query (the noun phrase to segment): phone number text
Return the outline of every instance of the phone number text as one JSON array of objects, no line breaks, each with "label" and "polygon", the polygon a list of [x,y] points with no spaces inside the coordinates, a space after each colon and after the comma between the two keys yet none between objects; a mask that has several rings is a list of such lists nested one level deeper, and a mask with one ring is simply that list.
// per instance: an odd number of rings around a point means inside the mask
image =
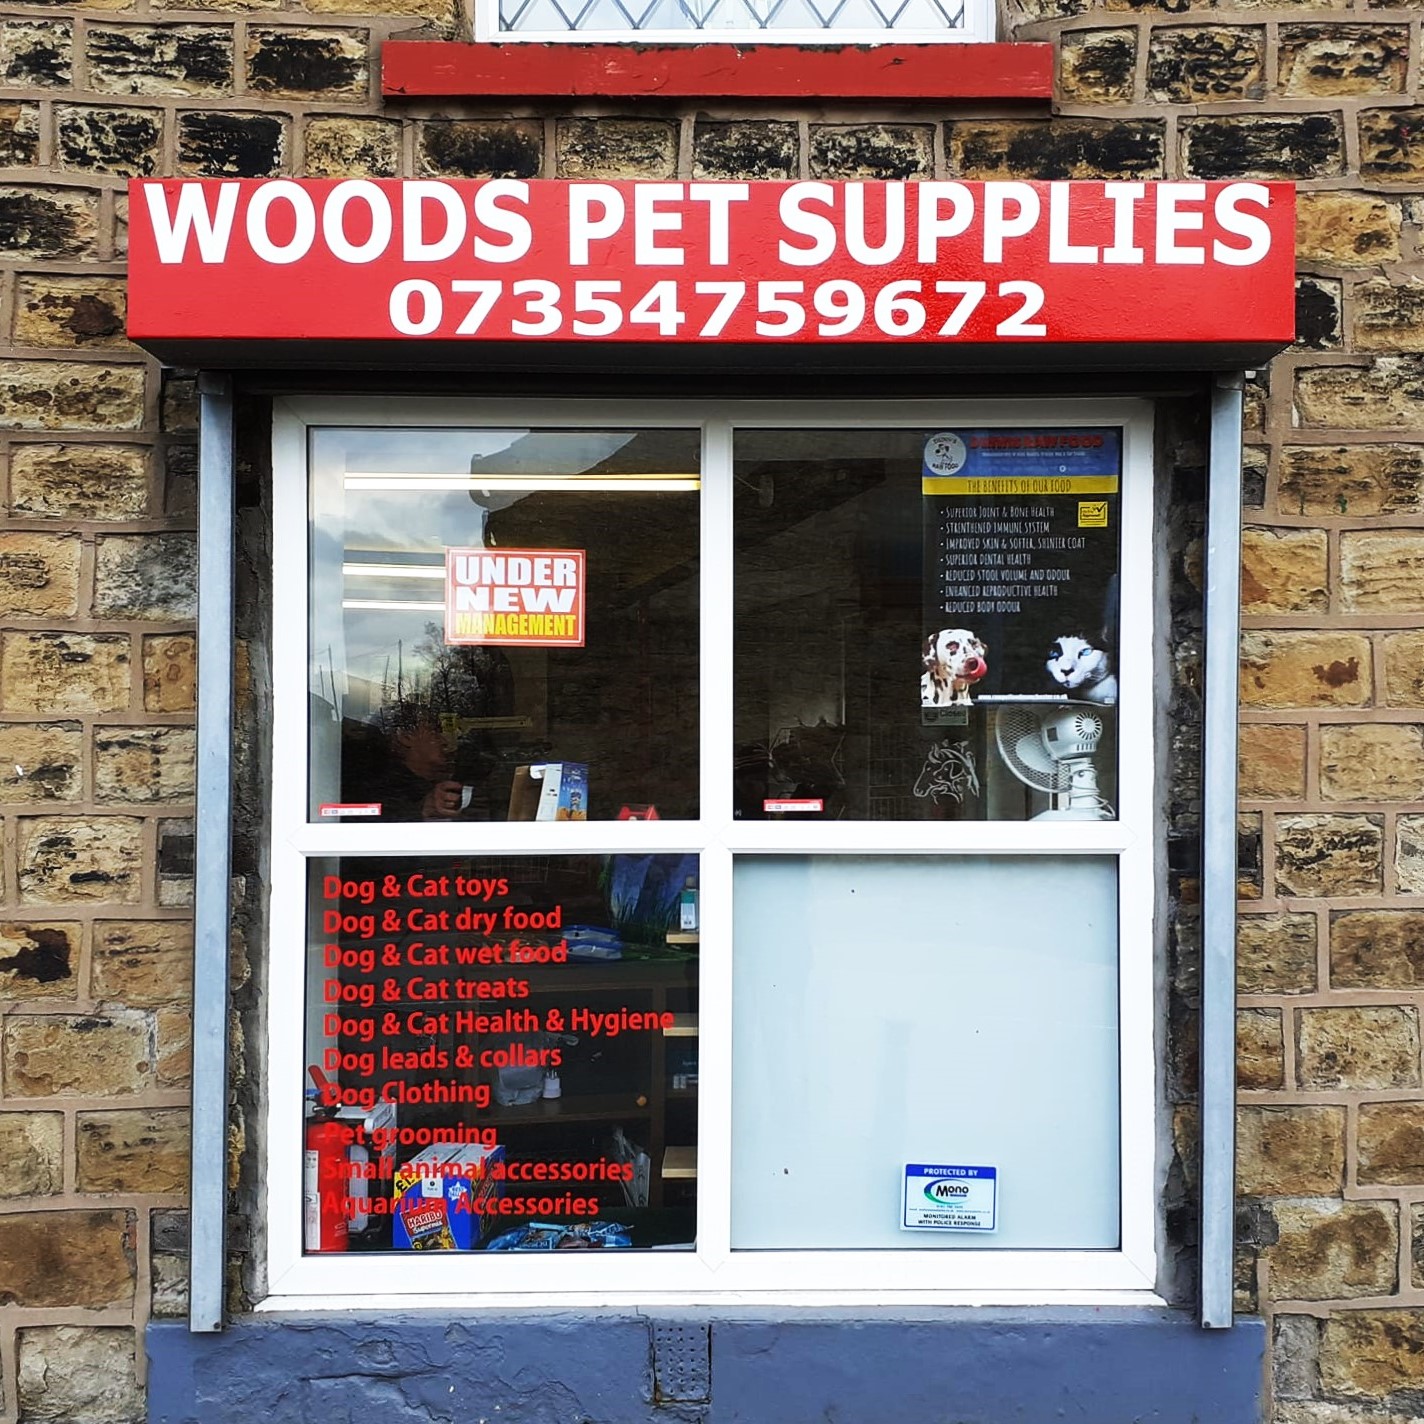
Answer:
[{"label": "phone number text", "polygon": [[405,279],[392,289],[389,300],[390,324],[403,336],[430,336],[454,321],[454,336],[583,337],[650,337],[745,338],[748,317],[757,338],[877,336],[899,338],[927,335],[946,338],[960,337],[977,312],[997,337],[1046,338],[1048,326],[1039,319],[1046,297],[1040,284],[1010,279],[993,286],[982,281],[895,280],[873,290],[845,278],[813,284],[791,280],[738,281],[709,279],[691,284],[691,291],[670,278],[646,286],[610,279],[581,279],[563,283],[538,277],[508,282],[493,279],[451,280],[443,286],[427,279]]}]

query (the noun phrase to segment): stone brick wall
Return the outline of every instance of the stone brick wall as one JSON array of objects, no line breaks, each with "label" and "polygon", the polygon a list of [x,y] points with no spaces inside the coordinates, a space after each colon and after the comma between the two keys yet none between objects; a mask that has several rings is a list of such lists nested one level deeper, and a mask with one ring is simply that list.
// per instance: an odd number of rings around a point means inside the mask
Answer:
[{"label": "stone brick wall", "polygon": [[1275,1416],[1283,1424],[1344,1424],[1417,1415],[1424,1396],[1424,1094],[1419,1023],[1424,965],[1424,447],[1416,427],[1424,393],[1424,105],[1419,102],[1420,8],[1345,0],[1295,6],[1264,0],[1021,0],[1004,19],[1005,37],[1056,39],[1060,95],[1053,114],[905,106],[411,103],[378,101],[378,50],[390,34],[467,34],[467,14],[439,0],[95,0],[0,6],[0,697],[0,1421],[131,1421],[142,1410],[142,1326],[150,1314],[183,1311],[193,755],[192,533],[195,401],[191,377],[161,372],[123,341],[124,179],[144,174],[627,177],[1284,177],[1301,182],[1300,343],[1250,387],[1242,702],[1243,912],[1241,939],[1241,1304],[1273,1319]]},{"label": "stone brick wall", "polygon": [[[16,249],[44,240],[44,224],[12,207],[20,188],[9,189],[2,320],[13,341],[0,368],[6,512],[0,528],[0,746],[4,906],[0,949],[0,1418],[131,1418],[139,1403],[135,1332],[151,1308],[176,1309],[184,1287],[173,1245],[182,1237],[187,1165],[188,996],[191,967],[190,883],[167,872],[191,843],[193,732],[191,480],[190,416],[171,400],[163,418],[157,377],[122,342],[123,285],[97,264],[46,264]],[[98,200],[61,189],[42,198],[52,212],[87,211],[95,223],[86,242],[98,245]],[[165,480],[163,449],[174,458]]]},{"label": "stone brick wall", "polygon": [[310,17],[264,3],[183,7],[105,0],[91,7],[0,6],[0,480],[0,1274],[0,1421],[132,1421],[143,1415],[145,1320],[185,1312],[192,836],[195,394],[190,376],[162,372],[124,341],[125,179],[154,173],[396,172],[407,166],[400,121],[376,117],[374,59],[381,37],[436,19],[441,34],[455,31],[448,5],[388,0],[383,15],[353,17],[361,4],[313,0]]},{"label": "stone brick wall", "polygon": [[1259,376],[1250,393],[1244,545],[1240,787],[1245,845],[1259,839],[1259,876],[1244,878],[1239,941],[1239,1304],[1272,1319],[1272,1417],[1284,1424],[1350,1424],[1418,1417],[1424,1400],[1424,1106],[1420,1030],[1424,956],[1424,412],[1424,251],[1424,112],[1419,99],[1419,6],[1334,0],[1313,6],[1174,0],[1031,0],[1012,22],[1016,35],[1058,40],[1060,105],[1052,124],[1014,123],[1006,140],[1035,132],[1040,153],[1065,133],[1065,168],[1098,163],[1104,148],[1147,155],[1143,177],[1295,179],[1300,187],[1298,344]]}]

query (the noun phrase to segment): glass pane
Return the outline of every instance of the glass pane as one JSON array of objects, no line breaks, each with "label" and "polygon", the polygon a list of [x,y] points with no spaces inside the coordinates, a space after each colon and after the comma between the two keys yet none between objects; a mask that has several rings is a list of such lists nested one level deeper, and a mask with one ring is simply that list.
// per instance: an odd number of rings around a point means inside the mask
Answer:
[{"label": "glass pane", "polygon": [[310,817],[390,821],[480,821],[697,816],[699,435],[696,431],[333,429],[314,430],[311,441]]},{"label": "glass pane", "polygon": [[304,1244],[308,1252],[415,1250],[547,1250],[563,1246],[692,1247],[695,1224],[698,976],[697,857],[682,855],[545,857],[331,858],[309,862],[306,978]]},{"label": "glass pane", "polygon": [[751,34],[809,30],[865,37],[880,33],[891,37],[918,32],[943,33],[965,28],[964,0],[499,0],[500,27],[503,32],[565,32],[596,36],[603,33],[616,36],[663,31]]},{"label": "glass pane", "polygon": [[1121,431],[1021,426],[1013,429],[745,430],[735,433],[735,796],[737,817],[752,819],[952,820],[1111,819],[1115,817]]},{"label": "glass pane", "polygon": [[[1117,869],[1113,858],[951,858],[777,857],[740,859],[735,872],[732,1245],[739,1248],[1114,1248],[1119,1242],[1118,972]],[[997,1229],[904,1228],[901,1217],[925,1196],[921,1186],[907,1199],[904,1168],[908,1165],[992,1169],[997,1183]]]}]

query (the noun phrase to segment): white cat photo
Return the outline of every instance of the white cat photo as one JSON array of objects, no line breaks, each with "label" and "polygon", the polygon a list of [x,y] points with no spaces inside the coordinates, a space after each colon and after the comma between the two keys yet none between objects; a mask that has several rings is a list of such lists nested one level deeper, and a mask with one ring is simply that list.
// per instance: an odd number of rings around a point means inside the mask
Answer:
[{"label": "white cat photo", "polygon": [[1116,704],[1118,692],[1116,677],[1112,671],[1109,655],[1105,650],[1078,636],[1066,635],[1057,639],[1050,648],[1046,669],[1055,683],[1075,699],[1103,705]]}]

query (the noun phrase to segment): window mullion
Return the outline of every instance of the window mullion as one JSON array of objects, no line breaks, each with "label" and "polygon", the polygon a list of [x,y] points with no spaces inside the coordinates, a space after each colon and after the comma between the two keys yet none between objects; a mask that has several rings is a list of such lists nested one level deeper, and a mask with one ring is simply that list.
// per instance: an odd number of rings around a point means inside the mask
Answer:
[{"label": "window mullion", "polygon": [[725,1265],[730,1255],[731,1220],[732,1098],[732,1011],[733,855],[724,845],[707,845],[701,857],[702,944],[699,965],[699,1048],[697,1247],[699,1260],[713,1272]]},{"label": "window mullion", "polygon": [[703,824],[720,825],[732,821],[734,796],[731,761],[734,717],[733,614],[733,537],[732,434],[729,423],[713,419],[704,425],[701,552],[700,665],[700,805]]},{"label": "window mullion", "polygon": [[[723,845],[704,844],[701,863],[701,917],[698,1133],[699,1148],[697,1241],[699,1258],[713,1271],[726,1262],[730,1247],[732,924],[732,858]],[[702,562],[700,625],[700,803],[703,827],[730,825],[733,816],[734,790],[732,767],[734,700],[732,592],[734,548],[733,542],[732,431],[728,422],[713,419],[704,424],[701,552]]]}]

